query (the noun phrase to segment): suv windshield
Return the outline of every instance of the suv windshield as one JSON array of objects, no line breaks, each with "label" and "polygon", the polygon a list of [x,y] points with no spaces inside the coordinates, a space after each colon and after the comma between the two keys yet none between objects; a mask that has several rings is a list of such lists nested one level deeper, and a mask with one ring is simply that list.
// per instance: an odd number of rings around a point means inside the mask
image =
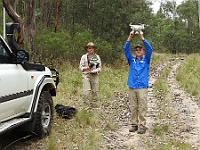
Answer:
[{"label": "suv windshield", "polygon": [[12,63],[12,61],[11,57],[8,52],[9,52],[8,48],[7,47],[3,41],[2,40],[1,38],[0,41],[0,64],[5,63]]}]

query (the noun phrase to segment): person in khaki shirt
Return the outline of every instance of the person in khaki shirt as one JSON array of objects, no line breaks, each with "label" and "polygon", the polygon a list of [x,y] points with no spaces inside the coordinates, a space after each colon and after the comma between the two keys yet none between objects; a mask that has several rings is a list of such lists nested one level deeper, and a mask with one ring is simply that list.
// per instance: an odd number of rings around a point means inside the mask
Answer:
[{"label": "person in khaki shirt", "polygon": [[94,43],[90,42],[85,46],[85,50],[88,52],[86,54],[82,55],[79,66],[79,68],[82,72],[82,76],[83,92],[83,102],[87,104],[93,105],[97,105],[95,104],[98,99],[99,85],[99,74],[101,70],[101,60],[99,56],[100,55],[95,54],[95,50],[97,47]]}]

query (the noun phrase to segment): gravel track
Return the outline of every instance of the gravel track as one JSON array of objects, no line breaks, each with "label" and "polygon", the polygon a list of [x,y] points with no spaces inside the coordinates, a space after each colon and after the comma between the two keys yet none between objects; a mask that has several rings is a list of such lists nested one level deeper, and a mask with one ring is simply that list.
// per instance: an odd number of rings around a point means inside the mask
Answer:
[{"label": "gravel track", "polygon": [[[149,84],[148,95],[148,110],[146,120],[147,118],[147,125],[148,129],[146,134],[140,135],[136,133],[129,133],[129,125],[130,112],[128,106],[129,106],[128,95],[121,93],[116,93],[116,106],[122,106],[117,108],[119,111],[119,115],[114,118],[115,121],[118,126],[116,130],[108,132],[105,136],[107,140],[107,149],[120,150],[146,150],[155,149],[156,145],[163,144],[167,144],[171,140],[175,141],[188,143],[192,146],[192,150],[200,150],[200,111],[198,105],[194,102],[198,99],[188,94],[178,86],[175,78],[176,76],[176,69],[183,63],[184,59],[176,59],[170,59],[162,64],[156,67],[151,69]],[[154,95],[155,93],[154,84],[157,79],[160,75],[163,70],[168,67],[171,70],[167,79],[167,83],[169,88],[169,98],[161,97],[161,103],[156,99]],[[153,126],[156,124],[166,124],[170,125],[169,132],[161,138],[153,133]],[[160,107],[164,106],[169,114],[165,114],[166,118],[159,119],[158,114],[162,111]],[[165,99],[171,99],[169,100]]]}]

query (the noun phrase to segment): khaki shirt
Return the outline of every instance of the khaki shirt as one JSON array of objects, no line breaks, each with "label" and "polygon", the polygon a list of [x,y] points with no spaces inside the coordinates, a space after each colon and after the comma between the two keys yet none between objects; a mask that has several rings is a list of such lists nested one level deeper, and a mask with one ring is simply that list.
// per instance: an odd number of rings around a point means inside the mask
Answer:
[{"label": "khaki shirt", "polygon": [[92,67],[91,70],[87,70],[83,71],[84,69],[89,67],[88,60],[88,55],[87,57],[88,54],[89,53],[85,54],[81,57],[81,58],[79,66],[79,68],[82,72],[82,73],[86,74],[93,73],[99,73],[101,70],[101,60],[99,56],[100,55],[95,54],[98,59],[97,62],[99,63],[97,69],[96,67]]}]

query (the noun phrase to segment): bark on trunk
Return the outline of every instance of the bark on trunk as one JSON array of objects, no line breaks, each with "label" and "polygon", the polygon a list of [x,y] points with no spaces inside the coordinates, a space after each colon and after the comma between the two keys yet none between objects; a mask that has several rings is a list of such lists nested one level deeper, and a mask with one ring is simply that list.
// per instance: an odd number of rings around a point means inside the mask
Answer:
[{"label": "bark on trunk", "polygon": [[33,49],[34,42],[35,28],[36,28],[35,25],[36,27],[35,22],[35,13],[34,15],[35,7],[35,0],[27,0],[26,3],[26,13],[25,24],[26,28],[25,30],[25,34],[28,40],[28,43],[31,49],[31,51],[35,51]]},{"label": "bark on trunk", "polygon": [[23,49],[24,45],[24,26],[22,18],[18,15],[12,7],[9,0],[2,0],[3,2],[3,6],[4,6],[6,11],[9,16],[15,23],[19,23],[20,25],[18,29],[17,41],[16,39],[16,41],[18,46],[22,49]]}]

